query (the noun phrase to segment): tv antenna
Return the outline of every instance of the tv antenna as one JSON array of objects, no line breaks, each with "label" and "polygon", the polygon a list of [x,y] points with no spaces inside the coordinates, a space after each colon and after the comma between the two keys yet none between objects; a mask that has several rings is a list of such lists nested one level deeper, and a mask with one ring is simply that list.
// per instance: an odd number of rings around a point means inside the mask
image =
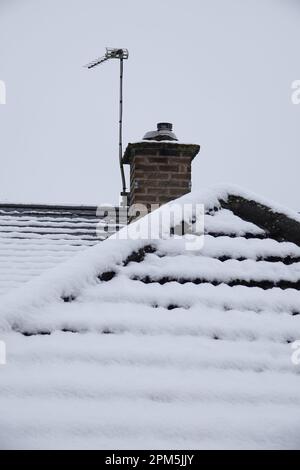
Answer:
[{"label": "tv antenna", "polygon": [[119,100],[119,162],[121,175],[122,185],[122,190],[121,194],[122,198],[122,206],[125,202],[125,197],[127,196],[125,175],[124,170],[122,159],[123,154],[122,147],[122,141],[123,109],[123,60],[129,58],[129,54],[127,49],[111,48],[106,48],[106,52],[105,55],[84,66],[89,69],[90,69],[95,67],[110,59],[120,59],[120,77]]}]

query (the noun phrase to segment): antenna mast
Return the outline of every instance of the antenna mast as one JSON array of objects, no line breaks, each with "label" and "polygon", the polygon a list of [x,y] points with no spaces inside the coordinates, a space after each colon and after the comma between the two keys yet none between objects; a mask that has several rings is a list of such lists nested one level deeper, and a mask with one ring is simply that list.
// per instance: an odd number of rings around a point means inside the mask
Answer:
[{"label": "antenna mast", "polygon": [[126,186],[125,174],[122,159],[123,154],[122,145],[123,121],[123,60],[128,59],[129,55],[128,50],[126,49],[110,48],[106,48],[106,52],[105,56],[101,57],[90,63],[85,66],[86,68],[90,69],[95,67],[110,59],[120,59],[120,78],[119,101],[119,162],[121,175],[122,185],[122,190],[121,194],[122,198],[122,202],[124,205],[124,199],[127,195]]}]

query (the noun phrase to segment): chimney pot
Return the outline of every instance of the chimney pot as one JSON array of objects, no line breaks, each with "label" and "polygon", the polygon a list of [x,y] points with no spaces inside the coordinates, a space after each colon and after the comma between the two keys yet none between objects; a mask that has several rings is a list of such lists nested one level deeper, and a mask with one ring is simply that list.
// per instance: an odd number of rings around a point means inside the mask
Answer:
[{"label": "chimney pot", "polygon": [[171,132],[172,132],[173,128],[173,127],[172,123],[162,122],[161,122],[157,124],[157,129],[158,131],[167,130]]}]

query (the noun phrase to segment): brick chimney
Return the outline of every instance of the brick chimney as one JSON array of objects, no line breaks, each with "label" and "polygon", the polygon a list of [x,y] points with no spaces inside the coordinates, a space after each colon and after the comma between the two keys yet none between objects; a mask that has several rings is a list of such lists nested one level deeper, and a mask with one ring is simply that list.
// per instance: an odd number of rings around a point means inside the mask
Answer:
[{"label": "brick chimney", "polygon": [[135,143],[129,143],[123,157],[123,164],[130,164],[130,186],[129,205],[138,204],[143,204],[148,207],[152,204],[157,204],[161,205],[179,197],[191,191],[191,162],[198,153],[200,149],[200,145],[179,143],[177,137],[172,131],[172,124],[168,123],[158,123],[156,131],[147,132],[142,141]]}]

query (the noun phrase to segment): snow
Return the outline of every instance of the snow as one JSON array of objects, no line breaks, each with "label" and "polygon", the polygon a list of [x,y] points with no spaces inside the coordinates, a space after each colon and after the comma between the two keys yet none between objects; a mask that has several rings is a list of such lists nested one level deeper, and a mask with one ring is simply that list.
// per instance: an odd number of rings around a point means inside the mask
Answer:
[{"label": "snow", "polygon": [[[115,225],[110,223],[110,233],[105,232],[99,224],[99,219],[85,219],[81,217],[75,220],[67,217],[46,217],[20,216],[18,210],[13,213],[2,211],[0,218],[0,262],[4,257],[7,262],[0,263],[0,294],[4,294],[14,287],[18,287],[24,282],[71,258],[75,251],[80,251],[97,243],[99,239],[103,239],[115,231]],[[220,209],[220,199],[226,199],[229,194],[239,194],[266,204],[265,200],[235,187],[221,186],[193,193],[178,200],[180,204],[188,204],[203,203],[207,212],[212,210],[212,214],[205,214],[205,233],[220,233],[242,237],[247,234],[254,236],[264,235],[264,231],[253,224],[242,220],[227,210],[222,209],[215,212],[215,208]],[[280,210],[296,220],[300,220],[297,213],[280,208]],[[25,251],[28,255],[28,264],[23,264]],[[276,211],[280,207],[276,204],[272,204],[271,210]],[[223,247],[231,242],[227,238],[224,242]],[[180,210],[176,220],[180,222]],[[97,238],[94,233],[97,226]],[[54,255],[59,253],[59,259]],[[260,242],[256,238],[253,242]],[[249,243],[246,250],[249,251]],[[156,222],[154,217],[154,227]]]},{"label": "snow", "polygon": [[[187,142],[176,140],[177,141],[171,140],[163,140],[157,141],[145,139],[142,139],[142,140],[131,143],[132,144],[144,143],[153,144],[158,144],[164,143],[172,145],[195,145],[195,143]],[[155,130],[154,132],[156,132]]]},{"label": "snow", "polygon": [[[167,205],[102,242],[78,254],[1,297],[0,338],[7,345],[7,364],[0,367],[0,448],[9,449],[81,448],[216,449],[299,449],[300,368],[291,362],[292,344],[300,336],[300,293],[295,289],[262,289],[257,287],[229,286],[228,281],[236,279],[269,280],[276,283],[283,280],[298,281],[300,276],[300,247],[288,242],[280,242],[266,238],[244,238],[242,234],[265,235],[260,228],[246,222],[219,207],[219,199],[231,193],[232,189],[221,188],[192,194],[177,200],[176,204],[205,202],[206,208],[213,211],[206,218],[205,228],[212,232],[217,230],[222,236],[204,235],[204,245],[200,250],[186,251],[186,242],[190,237],[171,237],[169,225],[166,221],[161,229],[161,239],[139,239],[138,234],[145,233],[150,218],[154,225],[159,215],[168,211]],[[147,254],[141,262],[123,263],[133,253],[150,244],[157,251]],[[152,280],[169,275],[174,281],[162,285],[156,282],[148,284],[131,278],[149,276]],[[263,259],[269,257],[297,259],[291,264]],[[111,271],[117,274],[109,281],[99,281],[99,275]],[[176,210],[172,224],[176,226],[182,219],[182,211]],[[185,220],[191,225],[195,212],[191,209],[185,215]],[[175,279],[186,277],[189,282],[180,285]],[[206,282],[196,285],[192,280],[200,277]],[[223,283],[215,286],[211,284],[211,279],[218,279]],[[35,269],[29,258],[26,269]],[[62,297],[71,297],[74,301],[64,302]],[[216,258],[223,256],[230,258],[222,261]],[[298,215],[288,211],[296,221]],[[234,233],[236,238],[225,236]]]},{"label": "snow", "polygon": [[205,225],[205,231],[209,233],[209,232],[214,233],[235,234],[237,236],[242,236],[246,234],[259,235],[264,234],[264,230],[249,222],[245,221],[240,218],[236,216],[230,211],[226,209],[222,209],[212,215],[205,215],[204,221]]},{"label": "snow", "polygon": [[[205,234],[203,247],[198,254],[203,256],[214,257],[229,256],[236,259],[241,258],[253,259],[271,257],[280,257],[284,258],[289,256],[295,258],[300,257],[300,247],[290,242],[280,242],[270,239],[247,239],[242,237],[232,238],[225,236],[215,237]],[[166,240],[160,240],[158,244],[158,253],[164,255],[162,254],[175,255],[185,253],[185,238],[182,239],[172,240],[171,244]]]},{"label": "snow", "polygon": [[2,448],[133,448],[298,448],[297,433],[299,418],[299,376],[293,372],[291,363],[287,360],[288,346],[264,343],[253,346],[247,341],[210,341],[197,336],[141,335],[134,334],[112,335],[57,333],[50,336],[27,338],[17,335],[5,338],[11,353],[8,365],[1,370],[0,405],[1,420],[0,429],[0,442]]},{"label": "snow", "polygon": [[[25,301],[36,306],[40,299],[42,304],[46,301],[59,298],[69,292],[77,294],[81,287],[95,282],[95,277],[103,272],[113,268],[115,264],[119,264],[134,251],[145,245],[145,241],[139,238],[139,234],[148,233],[148,223],[156,225],[159,215],[169,214],[169,207],[175,207],[173,218],[173,227],[182,222],[182,211],[177,209],[185,205],[191,205],[184,215],[190,224],[194,214],[194,204],[204,203],[206,211],[219,206],[219,198],[226,198],[226,194],[237,192],[236,188],[221,187],[188,194],[150,214],[141,220],[124,228],[117,234],[111,237],[103,244],[98,244],[70,259],[68,263],[46,272],[19,290],[18,299],[13,293],[2,298],[3,305],[8,305],[11,309],[18,308],[21,298],[21,304]],[[166,222],[161,231],[161,237],[167,239],[170,235],[170,227]],[[240,231],[242,223],[236,216],[233,220],[233,228]],[[224,219],[223,210],[221,216],[216,216]],[[229,214],[225,212],[225,220]],[[171,217],[164,218],[168,222]],[[294,214],[295,219],[299,216]],[[241,191],[245,197],[246,193]]]},{"label": "snow", "polygon": [[[0,209],[0,294],[2,294],[66,260],[71,258],[75,253],[95,244],[104,239],[110,234],[105,229],[115,232],[116,224],[105,224],[100,218],[86,217],[75,217],[66,209],[52,214],[52,207],[35,211],[30,209],[30,215],[17,210]],[[56,214],[65,214],[64,218]]]},{"label": "snow", "polygon": [[[204,279],[208,282],[215,281],[224,282],[228,283],[235,280],[239,280],[252,281],[250,280],[263,281],[265,280],[275,282],[285,281],[296,282],[300,279],[300,263],[295,263],[291,266],[287,266],[280,262],[271,264],[263,261],[257,262],[253,260],[246,260],[242,261],[234,260],[218,261],[220,260],[205,257],[197,258],[185,255],[179,255],[169,258],[166,257],[162,258],[150,254],[144,263],[138,265],[134,264],[129,268],[125,268],[128,275],[132,278],[136,277],[141,278],[148,276],[154,280],[158,280],[166,276],[175,280],[186,279],[190,280],[197,279]],[[121,274],[123,269],[120,269]]]},{"label": "snow", "polygon": [[50,333],[58,332],[65,330],[76,333],[84,333],[93,332],[100,333],[108,331],[112,334],[123,334],[130,333],[143,336],[152,335],[163,335],[211,338],[217,336],[222,339],[236,341],[241,339],[251,341],[262,340],[286,344],[296,338],[295,326],[295,319],[289,310],[276,312],[266,308],[258,313],[252,310],[244,310],[242,317],[238,308],[225,311],[217,305],[209,306],[195,299],[192,305],[182,307],[169,311],[162,305],[154,309],[150,303],[137,302],[137,306],[130,302],[122,301],[122,307],[120,311],[120,302],[109,301],[107,298],[101,302],[101,317],[99,313],[99,301],[88,295],[78,301],[65,305],[51,305],[44,308],[42,317],[34,316],[19,316],[14,318],[14,330],[37,334],[42,331]]}]

